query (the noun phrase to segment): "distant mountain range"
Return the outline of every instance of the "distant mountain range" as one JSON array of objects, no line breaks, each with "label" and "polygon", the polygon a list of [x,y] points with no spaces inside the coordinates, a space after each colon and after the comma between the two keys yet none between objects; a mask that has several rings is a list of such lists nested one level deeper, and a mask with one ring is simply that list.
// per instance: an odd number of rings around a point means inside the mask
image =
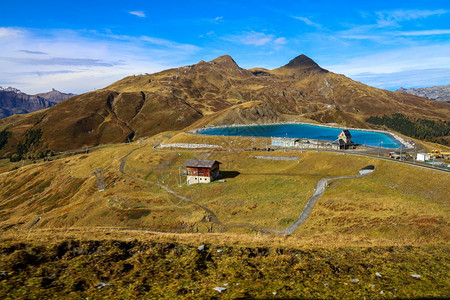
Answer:
[{"label": "distant mountain range", "polygon": [[400,92],[418,96],[433,100],[438,101],[450,102],[450,84],[448,85],[444,85],[431,87],[421,88],[412,88],[408,89],[400,88],[396,92]]},{"label": "distant mountain range", "polygon": [[4,118],[11,115],[16,114],[23,114],[33,112],[42,109],[50,107],[70,97],[75,96],[75,94],[67,93],[62,93],[54,89],[50,92],[33,95],[29,95],[20,91],[16,88],[10,87],[5,88],[0,86],[0,118]]}]

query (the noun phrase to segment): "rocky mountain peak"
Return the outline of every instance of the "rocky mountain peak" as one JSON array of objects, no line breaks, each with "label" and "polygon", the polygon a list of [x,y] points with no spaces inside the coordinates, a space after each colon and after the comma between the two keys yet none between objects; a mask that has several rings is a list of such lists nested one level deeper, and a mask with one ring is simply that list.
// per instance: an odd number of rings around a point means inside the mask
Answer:
[{"label": "rocky mountain peak", "polygon": [[295,69],[299,69],[303,70],[307,69],[311,70],[326,71],[326,70],[322,68],[315,62],[310,58],[307,56],[303,54],[301,54],[293,59],[287,64],[282,68]]},{"label": "rocky mountain peak", "polygon": [[211,63],[225,66],[230,67],[236,68],[240,68],[230,55],[224,55],[219,57],[209,62]]}]

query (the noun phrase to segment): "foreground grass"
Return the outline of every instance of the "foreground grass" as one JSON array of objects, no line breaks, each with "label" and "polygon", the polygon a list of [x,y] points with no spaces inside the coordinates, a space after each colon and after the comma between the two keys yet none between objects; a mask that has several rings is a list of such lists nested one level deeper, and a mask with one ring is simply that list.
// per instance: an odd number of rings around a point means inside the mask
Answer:
[{"label": "foreground grass", "polygon": [[[0,295],[3,299],[22,298],[52,298],[59,297],[100,299],[112,297],[117,298],[209,298],[213,297],[234,298],[242,297],[251,298],[385,298],[450,297],[448,272],[449,266],[449,248],[433,246],[345,247],[330,248],[270,246],[270,239],[264,238],[260,246],[245,246],[239,243],[210,241],[208,234],[193,242],[171,241],[165,237],[148,235],[147,240],[127,238],[102,240],[70,238],[51,242],[40,240],[18,242],[14,240],[6,239],[0,242]],[[219,286],[227,289],[221,293],[212,289]],[[100,288],[99,282],[111,284]],[[418,274],[421,278],[413,278],[412,274]],[[205,246],[203,250],[199,250],[200,244]]]}]

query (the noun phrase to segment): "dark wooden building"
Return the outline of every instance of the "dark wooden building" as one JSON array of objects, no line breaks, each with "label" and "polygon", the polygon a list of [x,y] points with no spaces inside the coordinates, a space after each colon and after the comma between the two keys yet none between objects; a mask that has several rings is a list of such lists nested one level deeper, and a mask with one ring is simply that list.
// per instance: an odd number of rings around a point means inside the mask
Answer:
[{"label": "dark wooden building", "polygon": [[219,166],[221,163],[215,160],[208,160],[188,159],[183,165],[182,167],[185,167],[187,171],[187,185],[193,184],[200,183],[208,183],[212,181],[218,177],[220,173]]}]

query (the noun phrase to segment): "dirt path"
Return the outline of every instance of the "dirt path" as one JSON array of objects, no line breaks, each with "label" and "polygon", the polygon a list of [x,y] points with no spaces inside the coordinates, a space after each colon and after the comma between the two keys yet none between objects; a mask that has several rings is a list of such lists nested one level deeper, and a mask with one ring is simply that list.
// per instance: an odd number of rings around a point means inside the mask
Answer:
[{"label": "dirt path", "polygon": [[[257,226],[249,224],[226,224],[222,223],[214,212],[207,207],[193,201],[189,198],[178,194],[167,186],[136,177],[129,174],[124,171],[127,157],[136,151],[147,145],[146,143],[144,146],[134,149],[121,158],[121,164],[118,170],[124,175],[141,182],[157,186],[163,189],[167,192],[180,199],[183,201],[189,202],[205,211],[207,214],[207,219],[211,222],[225,229],[230,228],[249,228],[255,231],[266,233],[278,233],[282,235],[288,235],[293,233],[299,226],[305,222],[316,202],[325,191],[328,181],[333,180],[351,178],[360,178],[368,175],[371,173],[362,173],[355,175],[340,176],[320,179],[317,184],[313,194],[305,206],[303,210],[295,222],[289,226],[289,227],[282,231],[273,230],[260,228]],[[156,150],[161,150],[156,146],[152,147]],[[251,175],[268,175],[266,174],[248,174]]]},{"label": "dirt path", "polygon": [[325,191],[328,181],[332,180],[350,178],[360,178],[368,175],[371,173],[364,173],[366,174],[353,175],[334,177],[320,179],[317,184],[314,192],[312,196],[308,201],[303,210],[295,222],[288,227],[284,230],[278,233],[284,235],[292,234],[299,226],[305,222],[309,215],[313,207],[316,202]]},{"label": "dirt path", "polygon": [[172,190],[168,187],[164,185],[146,180],[133,176],[129,174],[124,171],[125,166],[127,157],[137,150],[141,149],[142,147],[135,149],[131,151],[123,157],[121,159],[121,164],[119,168],[119,171],[126,176],[127,176],[135,180],[145,183],[157,186],[163,189],[167,192],[180,199],[187,202],[191,203],[205,211],[208,215],[207,217],[209,221],[218,225],[223,225],[218,218],[215,213],[208,208],[202,205],[197,203],[186,197],[178,194],[174,191]]},{"label": "dirt path", "polygon": [[157,186],[163,189],[167,192],[183,201],[188,202],[198,207],[207,213],[207,220],[219,226],[225,230],[232,228],[248,228],[254,231],[265,233],[272,233],[275,231],[261,228],[257,226],[250,224],[225,224],[221,222],[217,216],[212,210],[205,206],[200,204],[193,201],[189,198],[178,194],[167,186],[157,183],[142,179],[129,174],[125,172],[126,159],[133,153],[138,150],[146,146],[146,144],[138,148],[134,149],[120,159],[121,163],[119,169],[122,174],[134,180],[153,185]]}]

